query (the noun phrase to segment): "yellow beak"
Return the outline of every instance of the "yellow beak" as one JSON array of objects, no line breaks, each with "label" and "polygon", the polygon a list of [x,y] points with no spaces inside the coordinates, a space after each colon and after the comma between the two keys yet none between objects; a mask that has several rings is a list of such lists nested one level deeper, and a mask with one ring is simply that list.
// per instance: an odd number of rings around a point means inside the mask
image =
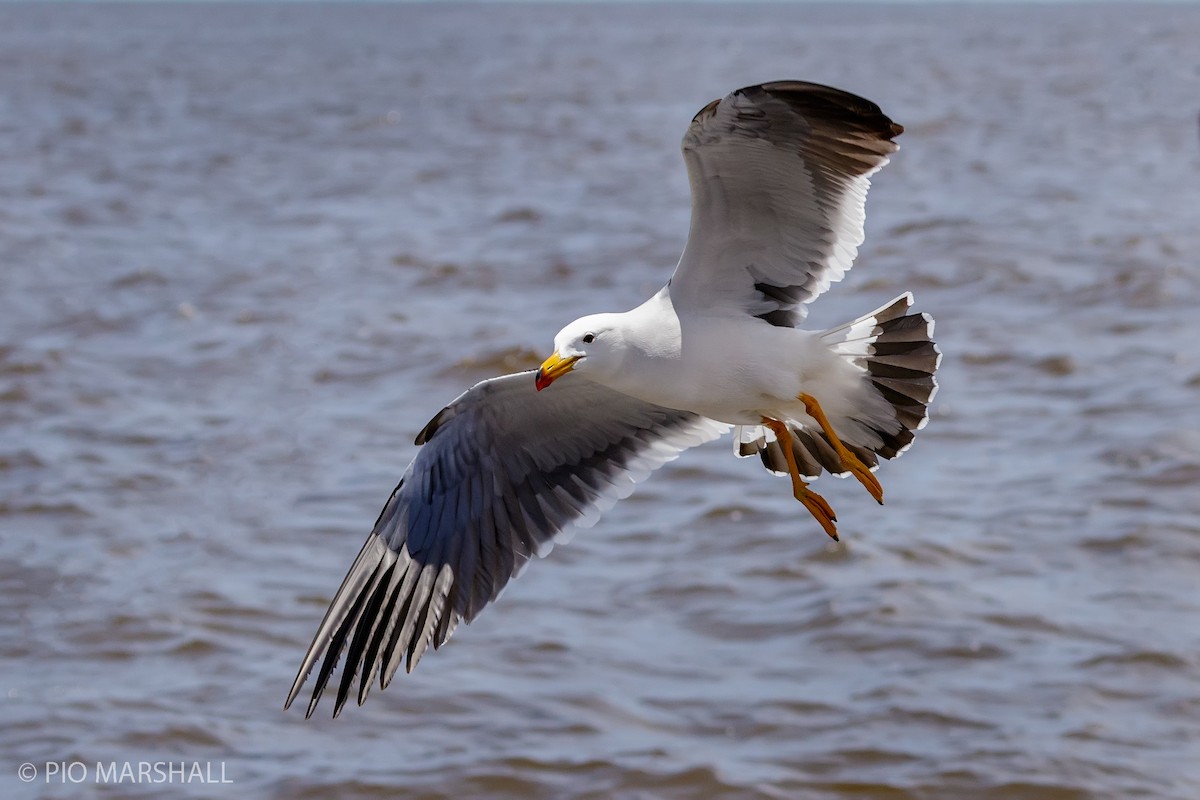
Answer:
[{"label": "yellow beak", "polygon": [[537,372],[535,378],[535,385],[538,392],[549,386],[555,380],[570,371],[581,356],[573,356],[563,359],[556,353],[545,360]]}]

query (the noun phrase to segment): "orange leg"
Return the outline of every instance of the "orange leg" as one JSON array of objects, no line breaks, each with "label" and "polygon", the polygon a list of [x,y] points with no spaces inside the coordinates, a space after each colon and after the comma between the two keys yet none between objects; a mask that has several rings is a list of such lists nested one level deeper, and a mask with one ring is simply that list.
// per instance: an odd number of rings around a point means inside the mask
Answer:
[{"label": "orange leg", "polygon": [[800,475],[792,448],[792,437],[784,422],[763,416],[762,422],[774,432],[783,450],[792,482],[794,495],[820,524],[826,533],[835,541],[839,541],[836,526],[836,516],[832,508],[822,496],[810,490]]},{"label": "orange leg", "polygon": [[843,464],[859,481],[868,491],[878,503],[883,504],[883,490],[881,485],[869,468],[856,456],[847,449],[836,434],[816,399],[810,395],[802,393],[798,397],[804,404],[807,412],[820,426],[837,453]]}]

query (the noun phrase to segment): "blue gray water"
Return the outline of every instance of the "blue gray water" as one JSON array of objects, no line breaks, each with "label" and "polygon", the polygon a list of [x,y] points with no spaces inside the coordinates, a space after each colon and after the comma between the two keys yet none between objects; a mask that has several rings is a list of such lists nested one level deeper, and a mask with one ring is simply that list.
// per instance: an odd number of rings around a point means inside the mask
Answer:
[{"label": "blue gray water", "polygon": [[[1195,6],[325,6],[0,6],[0,791],[5,797],[548,798],[1200,798],[1200,138],[1200,9]],[[583,312],[629,308],[666,280],[686,235],[689,199],[677,141],[697,108],[734,87],[785,76],[832,83],[872,98],[908,130],[868,201],[868,239],[854,272],[814,308],[813,325],[840,323],[910,288],[938,322],[943,388],[914,450],[880,471],[889,504],[877,508],[855,482],[820,482],[839,515],[844,544],[831,544],[778,480],[722,443],[691,452],[523,577],[450,645],[337,721],[284,712],[281,704],[317,622],[432,413],[477,379],[534,364],[561,325]],[[229,784],[97,786],[94,763],[156,760],[223,765]],[[82,784],[17,780],[20,763],[81,762],[92,772]]]}]

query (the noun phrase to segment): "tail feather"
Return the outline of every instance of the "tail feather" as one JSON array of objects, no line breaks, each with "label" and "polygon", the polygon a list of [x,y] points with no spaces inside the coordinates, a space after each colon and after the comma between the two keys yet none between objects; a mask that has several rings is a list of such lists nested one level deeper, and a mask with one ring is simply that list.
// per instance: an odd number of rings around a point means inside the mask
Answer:
[{"label": "tail feather", "polygon": [[888,459],[896,457],[910,446],[916,431],[924,427],[928,419],[928,407],[938,389],[935,374],[940,364],[941,354],[932,338],[935,326],[932,317],[923,313],[907,313],[913,301],[913,295],[906,293],[889,305],[883,318],[876,314],[865,317],[868,322],[874,316],[870,339],[861,358],[871,384],[892,407],[899,429],[895,431],[876,430],[883,440],[883,446],[875,451],[880,457]]},{"label": "tail feather", "polygon": [[[823,432],[809,430],[787,422],[792,439],[792,450],[800,476],[814,480],[824,472],[840,476],[848,473],[844,464]],[[751,438],[739,444],[735,452],[740,458],[757,454],[765,467],[776,475],[788,475],[787,461],[780,443],[769,430],[762,426],[739,426],[740,430],[746,431]],[[874,451],[847,442],[842,443],[873,471],[878,467],[878,459]],[[752,437],[754,432],[758,432],[757,438]]]},{"label": "tail feather", "polygon": [[[925,313],[909,313],[914,298],[907,292],[881,308],[822,334],[832,351],[844,357],[864,372],[864,379],[891,409],[893,418],[885,422],[855,419],[878,440],[868,448],[842,437],[843,444],[874,471],[881,459],[894,459],[910,446],[917,430],[923,428],[928,419],[928,407],[937,392],[936,373],[942,356],[933,340],[934,320]],[[823,432],[788,423],[793,441],[793,453],[802,477],[815,478],[824,471],[839,476],[848,472]],[[759,426],[739,426],[735,441],[735,452],[743,457],[758,453],[767,469],[786,475],[787,466],[781,445],[768,430]]]}]

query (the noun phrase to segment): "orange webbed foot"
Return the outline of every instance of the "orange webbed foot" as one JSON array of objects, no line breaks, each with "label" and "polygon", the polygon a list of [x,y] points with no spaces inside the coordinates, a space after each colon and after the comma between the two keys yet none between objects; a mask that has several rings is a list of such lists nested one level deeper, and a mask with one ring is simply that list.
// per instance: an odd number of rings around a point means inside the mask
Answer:
[{"label": "orange webbed foot", "polygon": [[805,406],[806,412],[819,424],[844,466],[867,490],[879,504],[883,504],[883,490],[879,481],[867,466],[841,442],[816,399],[810,395],[801,393],[798,398]]},{"label": "orange webbed foot", "polygon": [[796,499],[801,502],[834,541],[840,541],[835,524],[837,516],[827,501],[819,494],[809,489],[807,483],[801,478],[792,448],[792,437],[785,423],[776,419],[764,417],[762,422],[774,432],[783,451],[793,485],[793,492]]}]

